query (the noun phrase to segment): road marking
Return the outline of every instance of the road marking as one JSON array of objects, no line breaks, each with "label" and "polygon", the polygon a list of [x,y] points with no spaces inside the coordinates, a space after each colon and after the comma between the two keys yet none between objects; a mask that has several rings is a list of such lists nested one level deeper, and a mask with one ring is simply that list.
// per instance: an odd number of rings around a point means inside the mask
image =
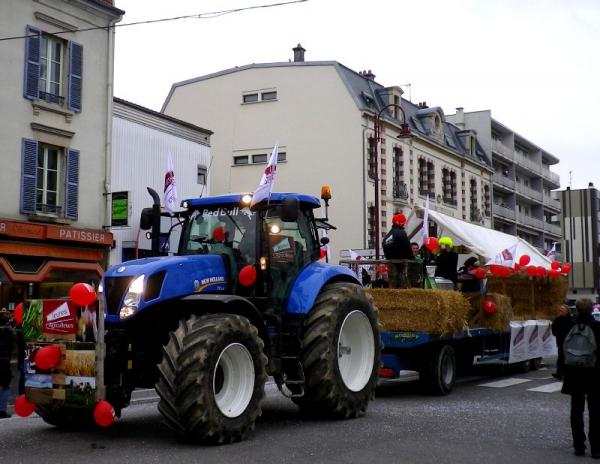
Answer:
[{"label": "road marking", "polygon": [[562,382],[552,382],[552,383],[533,388],[529,389],[526,390],[528,391],[537,392],[548,393],[552,393],[560,391],[562,388]]},{"label": "road marking", "polygon": [[486,387],[499,388],[503,388],[524,383],[532,381],[530,379],[518,378],[509,378],[501,380],[487,383],[483,384],[479,384],[478,386]]}]

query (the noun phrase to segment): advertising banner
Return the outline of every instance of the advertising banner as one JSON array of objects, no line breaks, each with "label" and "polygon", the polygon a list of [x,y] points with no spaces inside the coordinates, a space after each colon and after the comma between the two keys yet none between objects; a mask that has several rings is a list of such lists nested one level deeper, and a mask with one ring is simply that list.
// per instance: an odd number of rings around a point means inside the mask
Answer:
[{"label": "advertising banner", "polygon": [[528,342],[525,336],[525,329],[524,322],[520,321],[510,321],[510,342],[509,363],[519,362],[528,359]]}]

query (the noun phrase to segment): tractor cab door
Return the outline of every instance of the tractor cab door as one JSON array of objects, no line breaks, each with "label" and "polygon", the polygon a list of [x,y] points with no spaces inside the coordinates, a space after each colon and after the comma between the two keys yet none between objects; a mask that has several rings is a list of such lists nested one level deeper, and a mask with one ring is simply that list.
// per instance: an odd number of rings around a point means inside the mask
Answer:
[{"label": "tractor cab door", "polygon": [[292,286],[300,272],[319,255],[319,247],[311,209],[300,210],[295,221],[283,221],[281,206],[269,209],[264,221],[264,233],[265,241],[264,246],[268,257],[270,276],[268,280],[268,293],[275,307],[282,308]]}]

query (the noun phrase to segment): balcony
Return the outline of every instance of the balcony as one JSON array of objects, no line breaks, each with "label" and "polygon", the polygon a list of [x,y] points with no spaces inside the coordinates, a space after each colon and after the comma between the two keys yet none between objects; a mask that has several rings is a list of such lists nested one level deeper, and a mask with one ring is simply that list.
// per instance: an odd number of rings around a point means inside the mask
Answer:
[{"label": "balcony", "polygon": [[531,199],[536,200],[540,202],[542,201],[542,192],[531,188],[519,183],[516,183],[516,191],[520,194]]},{"label": "balcony", "polygon": [[402,201],[405,202],[408,200],[409,196],[408,188],[405,182],[395,182],[393,188],[393,196],[394,200]]},{"label": "balcony", "polygon": [[538,219],[526,214],[522,213],[517,213],[517,220],[519,225],[524,225],[532,227],[539,230],[543,230],[544,221]]},{"label": "balcony", "polygon": [[512,221],[515,221],[516,214],[515,210],[510,209],[506,207],[500,205],[494,204],[493,207],[493,214]]},{"label": "balcony", "polygon": [[524,156],[518,152],[515,152],[514,158],[514,162],[518,165],[527,169],[530,171],[540,175],[542,171],[541,162],[537,162],[529,157]]},{"label": "balcony", "polygon": [[502,186],[512,191],[514,191],[515,185],[515,181],[511,178],[500,173],[495,173],[493,176],[493,182]]},{"label": "balcony", "polygon": [[561,205],[560,201],[555,199],[548,196],[544,196],[543,200],[543,204],[544,206],[554,210],[559,211],[561,210]]},{"label": "balcony", "polygon": [[553,224],[545,222],[544,221],[543,227],[544,225],[544,232],[558,237],[562,237],[562,231],[560,226]]},{"label": "balcony", "polygon": [[550,182],[552,184],[556,186],[560,186],[560,176],[552,171],[551,172],[549,168],[545,167],[543,167],[547,165],[543,165],[541,170],[541,174],[543,178]]},{"label": "balcony", "polygon": [[497,153],[501,155],[506,159],[510,161],[514,161],[514,151],[512,148],[508,147],[501,142],[497,140],[492,140],[492,150]]}]

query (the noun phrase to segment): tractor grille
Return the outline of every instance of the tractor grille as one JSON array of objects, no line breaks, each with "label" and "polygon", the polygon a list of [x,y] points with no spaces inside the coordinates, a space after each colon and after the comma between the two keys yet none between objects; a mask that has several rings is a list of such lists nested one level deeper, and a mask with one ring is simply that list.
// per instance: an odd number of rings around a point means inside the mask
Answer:
[{"label": "tractor grille", "polygon": [[105,277],[104,282],[104,291],[107,305],[106,310],[108,315],[117,315],[119,311],[124,294],[134,277]]}]

